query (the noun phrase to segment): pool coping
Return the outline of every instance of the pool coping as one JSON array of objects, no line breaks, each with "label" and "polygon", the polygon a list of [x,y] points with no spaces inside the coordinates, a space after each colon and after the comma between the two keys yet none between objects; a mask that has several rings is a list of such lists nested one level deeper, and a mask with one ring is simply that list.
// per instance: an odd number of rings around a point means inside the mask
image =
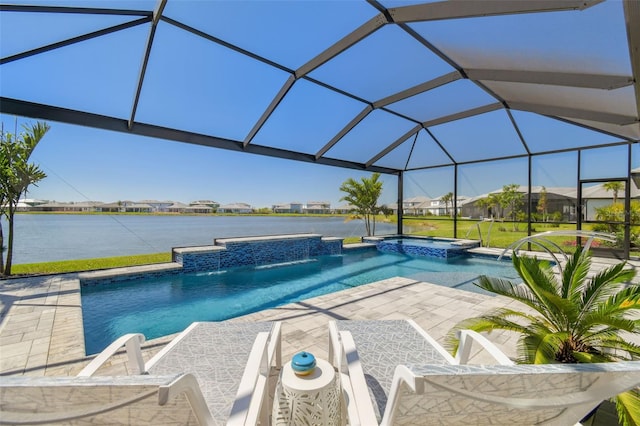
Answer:
[{"label": "pool coping", "polygon": [[[119,273],[138,273],[142,270],[153,271],[172,270],[176,268],[176,264],[159,264],[89,272],[0,280],[0,375],[75,375],[90,358],[85,355],[80,284],[81,277],[103,277]],[[345,305],[351,303],[350,312],[355,312],[353,306],[368,306],[358,301],[348,302],[357,295],[372,293],[384,288],[379,297],[384,301],[364,310],[361,315],[368,318],[385,318],[399,315],[407,317],[423,316],[423,311],[448,310],[444,307],[429,305],[440,299],[446,304],[449,299],[455,301],[466,298],[476,300],[495,299],[497,298],[398,277],[365,285],[237,318],[228,321],[260,320],[266,318],[276,318],[283,313],[303,311],[321,301],[325,307],[318,308],[325,321],[338,315],[334,311],[337,301],[343,300]],[[325,327],[319,327],[306,320],[290,325],[294,329],[287,344],[294,346],[301,341],[298,337],[308,332],[319,334]],[[411,295],[407,300],[411,307],[407,308],[398,301],[403,297],[389,297],[386,292],[400,291],[406,288]],[[594,258],[593,267],[597,270],[618,262],[614,259]],[[436,299],[431,295],[416,293],[410,287],[433,288],[428,286],[435,286]],[[497,256],[504,250],[484,248],[471,251],[477,254]],[[172,337],[168,336],[147,342],[147,347],[162,345]],[[627,261],[636,269],[640,268],[640,261]],[[453,319],[460,311],[450,307],[450,314]],[[430,319],[424,317],[425,327],[429,329]],[[312,343],[318,352],[322,350],[319,345]]]}]

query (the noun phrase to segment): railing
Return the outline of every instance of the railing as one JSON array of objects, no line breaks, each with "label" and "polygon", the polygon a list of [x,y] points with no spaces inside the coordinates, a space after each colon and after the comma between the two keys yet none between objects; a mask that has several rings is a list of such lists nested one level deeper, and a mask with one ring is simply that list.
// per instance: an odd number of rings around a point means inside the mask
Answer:
[{"label": "railing", "polygon": [[[480,244],[481,247],[489,247],[491,230],[494,223],[494,219],[492,218],[490,219],[483,219],[476,223],[476,228],[478,232],[479,236]],[[489,221],[490,223],[487,233],[487,237],[486,246],[484,245],[482,235],[482,231],[480,225],[481,223]],[[467,232],[465,236],[467,240],[471,232],[475,228],[471,227]]]},{"label": "railing", "polygon": [[555,254],[549,246],[558,250],[563,256],[565,261],[568,261],[569,257],[561,247],[556,243],[547,238],[550,236],[563,236],[584,237],[588,239],[584,246],[584,250],[589,250],[594,239],[602,240],[615,243],[617,240],[615,235],[599,232],[576,230],[564,230],[560,231],[548,231],[525,237],[513,243],[505,249],[498,258],[499,261],[510,250],[517,253],[521,246],[526,243],[534,244],[541,248],[553,258],[562,274],[561,263]]}]

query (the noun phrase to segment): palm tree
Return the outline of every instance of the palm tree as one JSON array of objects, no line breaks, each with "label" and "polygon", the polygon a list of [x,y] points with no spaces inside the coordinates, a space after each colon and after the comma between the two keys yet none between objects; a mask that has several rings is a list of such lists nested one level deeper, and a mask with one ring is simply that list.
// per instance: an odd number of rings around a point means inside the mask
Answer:
[{"label": "palm tree", "polygon": [[449,203],[451,203],[453,208],[453,200],[454,194],[451,192],[449,192],[441,197],[441,201],[445,204],[445,214],[448,215],[449,215],[449,207],[448,209]]},{"label": "palm tree", "polygon": [[377,206],[378,200],[382,192],[383,182],[379,181],[380,174],[374,172],[370,178],[363,177],[360,183],[352,178],[347,179],[340,187],[340,191],[344,192],[348,195],[343,196],[340,200],[347,202],[354,207],[353,212],[359,217],[364,218],[367,236],[375,235],[375,231],[376,215],[381,213],[388,214],[388,210],[383,206]]},{"label": "palm tree", "polygon": [[486,201],[487,199],[487,207],[491,209],[492,214],[491,216],[499,220],[502,216],[501,212],[498,211],[498,207],[500,207],[500,194],[494,193],[492,193],[487,196]]},{"label": "palm tree", "polygon": [[30,185],[34,185],[47,176],[37,165],[28,162],[31,155],[37,145],[50,128],[46,123],[39,122],[30,126],[24,125],[25,132],[16,137],[9,133],[2,132],[0,140],[0,214],[6,217],[8,222],[8,240],[6,250],[6,262],[3,261],[4,237],[0,223],[0,273],[7,276],[11,274],[14,234],[14,218],[18,202],[21,196],[26,193]]},{"label": "palm tree", "polygon": [[611,181],[613,182],[608,182],[603,184],[603,188],[607,191],[612,191],[613,193],[613,204],[616,204],[618,199],[618,192],[624,189],[624,183],[620,181]]},{"label": "palm tree", "polygon": [[[551,363],[590,363],[640,359],[640,346],[631,342],[622,333],[640,336],[640,284],[630,282],[635,275],[635,269],[625,269],[625,262],[610,267],[588,279],[588,274],[591,264],[591,254],[579,247],[569,260],[558,281],[549,262],[527,257],[521,257],[514,253],[512,264],[524,282],[518,286],[504,279],[482,276],[476,285],[483,289],[521,302],[530,309],[523,311],[507,308],[498,308],[486,314],[461,321],[447,335],[447,345],[455,352],[457,348],[456,330],[469,329],[479,332],[506,330],[520,334],[518,345],[518,362],[538,364]],[[636,388],[618,396],[616,402],[619,418],[623,424],[640,424],[640,392]]]}]

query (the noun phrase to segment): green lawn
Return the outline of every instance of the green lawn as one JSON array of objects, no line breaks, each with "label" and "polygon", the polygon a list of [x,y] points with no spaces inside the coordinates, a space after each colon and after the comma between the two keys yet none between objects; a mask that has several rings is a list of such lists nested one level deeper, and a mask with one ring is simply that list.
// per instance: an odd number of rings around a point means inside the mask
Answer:
[{"label": "green lawn", "polygon": [[[512,222],[481,222],[477,220],[458,220],[457,238],[480,239],[478,228],[479,226],[484,246],[499,248],[505,248],[528,235],[526,223],[515,223],[515,227]],[[453,237],[453,220],[446,218],[405,218],[404,223],[405,230],[412,228],[412,235],[418,235],[440,237]],[[572,224],[532,224],[532,234],[549,231],[568,230],[575,230],[576,226]],[[553,237],[549,239],[562,247],[570,246],[576,238],[567,236],[565,237]]]},{"label": "green lawn", "polygon": [[93,270],[149,264],[171,262],[171,253],[157,253],[155,254],[149,254],[103,258],[62,261],[27,264],[19,264],[11,266],[13,275],[30,274],[51,274]]}]

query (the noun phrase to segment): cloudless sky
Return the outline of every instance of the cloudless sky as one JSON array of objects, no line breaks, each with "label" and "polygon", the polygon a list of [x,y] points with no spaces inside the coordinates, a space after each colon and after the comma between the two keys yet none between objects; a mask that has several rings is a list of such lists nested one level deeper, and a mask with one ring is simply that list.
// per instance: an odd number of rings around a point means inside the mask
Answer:
[{"label": "cloudless sky", "polygon": [[[64,201],[172,200],[185,203],[206,198],[223,204],[245,202],[257,208],[292,202],[327,201],[335,207],[343,204],[339,187],[348,177],[359,179],[371,173],[260,156],[51,122],[51,129],[31,157],[49,176],[27,194],[31,198]],[[242,141],[290,74],[160,22],[135,120]],[[630,74],[621,2],[612,0],[578,13],[566,12],[421,23],[412,26],[465,66],[481,68],[493,65],[499,68],[540,66],[543,55],[552,54],[553,62],[542,65],[565,71],[602,72],[603,64],[619,73]],[[143,25],[3,65],[0,69],[1,95],[128,119],[148,26]],[[168,1],[165,14],[294,70],[379,12],[365,2],[276,2]],[[309,75],[373,102],[391,94],[452,71],[449,66],[395,26],[386,26]],[[365,104],[299,79],[252,143],[314,154],[362,109]],[[133,19],[129,17],[3,13],[0,17],[0,48],[2,57]],[[524,149],[505,111],[495,111],[429,129],[458,161],[524,153]],[[390,109],[425,120],[496,102],[471,82],[462,80],[390,105]],[[326,154],[360,162],[365,162],[414,125],[377,109]],[[529,147],[537,151],[613,142],[615,138],[528,113],[512,112]],[[527,184],[526,160],[520,159],[459,167],[459,195],[475,196],[495,190],[509,183]],[[449,160],[423,130],[414,147],[409,140],[377,164],[391,167],[404,166],[408,152],[413,152],[409,167],[431,166]],[[419,194],[434,198],[454,190],[452,167],[405,174],[405,199]],[[571,153],[561,163],[539,157],[533,185],[575,186],[577,176]],[[627,175],[618,149],[593,154],[592,166],[615,178]],[[65,0],[64,4],[154,8],[155,1],[89,3],[81,1]],[[396,176],[382,175],[385,189],[381,203],[396,203]],[[15,117],[1,115],[5,131],[14,132]],[[596,24],[615,27],[606,37],[592,30]],[[603,105],[616,109],[615,98],[606,98]],[[542,103],[555,93],[540,92]],[[634,151],[634,168],[640,164]],[[277,22],[264,18],[268,12]]]},{"label": "cloudless sky", "polygon": [[[29,198],[63,201],[97,201],[140,200],[147,199],[179,201],[185,203],[197,200],[212,200],[224,204],[244,201],[255,207],[270,207],[274,204],[294,202],[329,201],[334,206],[346,204],[338,200],[345,194],[339,191],[340,185],[348,178],[360,179],[372,175],[363,172],[216,149],[201,146],[149,138],[53,122],[49,122],[51,129],[35,150],[31,159],[47,173],[48,177],[29,191]],[[384,202],[395,202],[396,177],[384,175],[383,180],[390,191]],[[2,121],[5,131],[14,132],[15,118],[4,115]],[[17,123],[28,123],[36,121],[20,118]]]}]

